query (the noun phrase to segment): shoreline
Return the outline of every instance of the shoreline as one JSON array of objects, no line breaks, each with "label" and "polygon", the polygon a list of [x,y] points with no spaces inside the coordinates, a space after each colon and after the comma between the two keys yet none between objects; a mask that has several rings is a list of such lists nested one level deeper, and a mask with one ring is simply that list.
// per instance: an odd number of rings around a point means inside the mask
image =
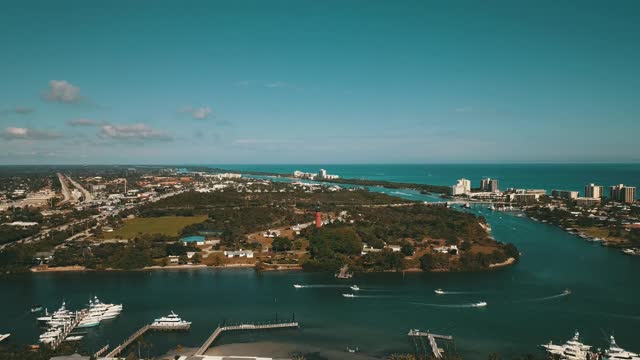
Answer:
[{"label": "shoreline", "polygon": [[511,257],[504,261],[505,262],[491,264],[490,263],[489,268],[497,268],[507,266],[513,264],[516,260],[515,258]]},{"label": "shoreline", "polygon": [[[136,269],[92,269],[77,265],[60,267],[49,267],[45,269],[30,268],[28,272],[33,273],[55,273],[78,272],[140,272],[144,271],[175,270],[221,270],[244,269],[256,268],[255,264],[233,264],[218,266],[210,266],[202,264],[192,264],[188,265],[173,265],[161,266],[157,265]],[[360,274],[388,273],[461,273],[463,272],[450,269],[439,269],[431,271],[425,271],[417,267],[413,267],[402,270],[366,271],[357,273]],[[297,271],[304,272],[302,266],[297,265],[295,266],[286,266],[266,267],[259,270],[266,272],[282,272]],[[475,271],[469,271],[466,273],[472,273],[485,272],[497,268],[509,266],[516,262],[516,258],[510,258],[501,263],[490,264],[488,268]],[[319,272],[309,272],[313,274]]]}]

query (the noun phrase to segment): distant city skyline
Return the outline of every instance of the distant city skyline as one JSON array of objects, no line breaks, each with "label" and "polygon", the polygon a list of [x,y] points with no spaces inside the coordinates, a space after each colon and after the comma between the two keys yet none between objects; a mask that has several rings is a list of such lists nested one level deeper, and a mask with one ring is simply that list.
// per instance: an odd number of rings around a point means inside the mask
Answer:
[{"label": "distant city skyline", "polygon": [[639,163],[637,135],[640,130],[640,22],[640,4],[636,1],[517,2],[507,1],[438,3],[425,1],[235,1],[120,1],[100,2],[26,0],[4,4],[0,17],[0,37],[4,50],[0,60],[0,164],[169,164],[540,163]]}]

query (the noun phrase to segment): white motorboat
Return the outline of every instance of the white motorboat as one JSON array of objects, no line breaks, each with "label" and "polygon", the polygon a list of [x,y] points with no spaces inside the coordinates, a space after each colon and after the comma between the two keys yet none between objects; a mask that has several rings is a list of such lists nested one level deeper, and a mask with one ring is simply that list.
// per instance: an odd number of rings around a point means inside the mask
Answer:
[{"label": "white motorboat", "polygon": [[440,289],[436,289],[434,292],[439,295],[442,295],[446,293],[444,290]]},{"label": "white motorboat", "polygon": [[33,306],[32,306],[30,310],[32,314],[33,313],[34,313],[42,311],[43,308],[42,305],[35,305]]},{"label": "white motorboat", "polygon": [[618,346],[615,340],[614,336],[610,336],[610,344],[609,349],[605,350],[604,354],[603,359],[610,360],[640,360],[640,356],[636,353],[630,352],[625,350]]},{"label": "white motorboat", "polygon": [[171,311],[171,314],[160,318],[155,319],[151,326],[154,327],[175,327],[182,328],[186,327],[187,329],[192,323],[181,319],[178,315]]},{"label": "white motorboat", "polygon": [[63,341],[78,341],[82,340],[84,336],[80,335],[75,335],[73,336],[69,336]]},{"label": "white motorboat", "polygon": [[353,298],[356,296],[353,294],[345,293],[341,294],[344,296],[342,297]]},{"label": "white motorboat", "polygon": [[360,289],[357,285],[353,285],[349,287],[351,288],[350,289],[354,291],[359,291]]},{"label": "white motorboat", "polygon": [[295,289],[296,287],[297,289],[305,287],[303,285],[295,284],[293,285]]},{"label": "white motorboat", "polygon": [[471,305],[473,307],[486,307],[488,305],[487,302],[481,301],[482,302],[478,302]]},{"label": "white motorboat", "polygon": [[11,334],[0,334],[0,342],[1,342],[8,338]]},{"label": "white motorboat", "polygon": [[583,344],[579,340],[579,332],[576,331],[574,337],[563,345],[556,345],[551,342],[547,344],[542,345],[550,355],[554,356],[558,356],[562,359],[571,360],[580,360],[587,359],[590,353],[591,346]]}]

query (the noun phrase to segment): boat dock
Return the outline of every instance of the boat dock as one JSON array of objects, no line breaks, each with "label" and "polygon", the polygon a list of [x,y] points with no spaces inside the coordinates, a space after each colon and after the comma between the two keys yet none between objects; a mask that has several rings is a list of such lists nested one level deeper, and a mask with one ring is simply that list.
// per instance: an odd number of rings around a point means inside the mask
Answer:
[{"label": "boat dock", "polygon": [[[407,335],[412,338],[417,338],[421,339],[425,337],[428,339],[432,354],[437,359],[441,359],[444,352],[444,350],[438,347],[436,340],[437,339],[449,340],[453,340],[453,337],[448,335],[441,335],[428,332],[421,332],[418,330],[410,330]],[[424,344],[423,344],[423,349],[426,356],[426,349],[424,349]]]},{"label": "boat dock", "polygon": [[[146,325],[139,329],[126,340],[121,344],[111,350],[105,357],[108,358],[112,358],[119,354],[138,338],[150,330],[162,330],[167,331],[188,330],[190,327],[190,323],[188,324],[173,324],[175,325],[167,324],[158,325],[150,324]],[[106,348],[101,349],[102,352],[106,351],[107,344]]]},{"label": "boat dock", "polygon": [[299,328],[299,323],[295,321],[290,322],[280,322],[264,324],[252,324],[248,323],[236,325],[226,326],[218,326],[210,336],[200,348],[196,351],[194,355],[199,356],[203,355],[207,350],[213,343],[222,333],[226,331],[249,330],[266,330],[271,329],[294,328]]},{"label": "boat dock", "polygon": [[109,346],[108,344],[104,346],[104,347],[100,349],[95,353],[94,354],[93,358],[97,358],[96,359],[99,357],[108,350]]},{"label": "boat dock", "polygon": [[116,347],[105,356],[107,358],[113,358],[117,355],[119,355],[122,351],[123,350],[133,342],[140,336],[147,332],[150,328],[150,325],[145,325],[133,334],[126,340],[121,344]]},{"label": "boat dock", "polygon": [[55,350],[70,334],[87,315],[87,311],[80,311],[76,312],[75,316],[68,325],[63,326],[62,332],[58,336],[54,341],[50,343],[51,348]]}]

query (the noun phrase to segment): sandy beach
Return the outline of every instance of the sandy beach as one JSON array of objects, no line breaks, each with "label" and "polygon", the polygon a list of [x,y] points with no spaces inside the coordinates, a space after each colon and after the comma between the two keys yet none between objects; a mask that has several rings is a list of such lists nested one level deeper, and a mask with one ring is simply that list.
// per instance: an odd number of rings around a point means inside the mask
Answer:
[{"label": "sandy beach", "polygon": [[[362,353],[349,353],[344,349],[328,349],[315,346],[279,342],[261,341],[262,342],[225,344],[210,348],[205,355],[220,356],[238,356],[269,357],[275,359],[291,359],[296,355],[313,354],[321,358],[332,359],[375,360],[381,359]],[[173,350],[159,358],[162,359],[171,359],[178,354],[193,354],[197,349],[190,349],[184,348],[179,351]]]}]

